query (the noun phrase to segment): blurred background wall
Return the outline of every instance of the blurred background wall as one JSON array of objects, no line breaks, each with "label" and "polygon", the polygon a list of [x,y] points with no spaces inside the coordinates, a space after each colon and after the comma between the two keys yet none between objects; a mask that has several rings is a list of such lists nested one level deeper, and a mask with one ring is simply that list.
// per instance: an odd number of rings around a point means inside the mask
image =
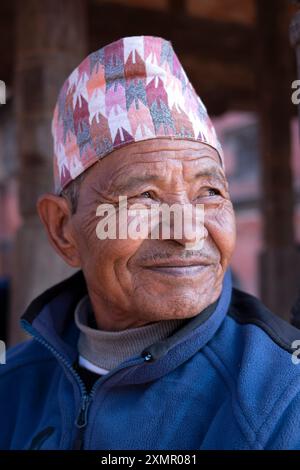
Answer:
[{"label": "blurred background wall", "polygon": [[295,54],[289,43],[289,23],[300,5],[287,0],[153,0],[22,0],[0,0],[0,79],[6,83],[6,103],[0,106],[0,338],[16,344],[22,337],[18,324],[19,317],[34,297],[72,272],[59,258],[50,247],[36,213],[36,200],[41,193],[52,190],[52,145],[50,129],[51,118],[58,91],[67,75],[89,53],[122,36],[146,34],[162,36],[171,41],[195,88],[207,106],[225,150],[226,167],[237,218],[237,247],[232,263],[235,285],[261,298],[274,312],[288,320],[300,289],[300,155],[296,106],[291,101],[291,83],[297,78]]}]

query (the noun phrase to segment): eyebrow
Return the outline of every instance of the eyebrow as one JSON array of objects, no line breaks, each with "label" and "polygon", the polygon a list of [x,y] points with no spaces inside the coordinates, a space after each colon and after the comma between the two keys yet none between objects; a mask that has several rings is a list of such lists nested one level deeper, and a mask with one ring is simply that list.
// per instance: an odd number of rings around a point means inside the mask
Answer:
[{"label": "eyebrow", "polygon": [[[160,175],[154,174],[146,174],[148,175],[136,176],[132,176],[128,178],[125,182],[123,182],[115,188],[111,188],[111,193],[114,195],[118,195],[124,191],[129,191],[135,189],[139,187],[144,183],[161,181],[164,179]],[[196,179],[202,177],[207,177],[215,179],[225,184],[226,181],[224,176],[216,167],[201,170],[194,175],[192,179]]]},{"label": "eyebrow", "polygon": [[160,176],[156,174],[148,174],[146,175],[129,177],[125,182],[122,182],[122,184],[117,186],[117,188],[111,188],[111,192],[114,194],[119,193],[125,190],[131,190],[136,188],[140,186],[144,183],[162,180],[161,176]]},{"label": "eyebrow", "polygon": [[207,177],[215,179],[220,181],[225,184],[226,182],[225,176],[223,174],[220,170],[214,167],[213,168],[209,168],[207,169],[201,170],[194,175],[193,179],[196,179],[202,177]]}]

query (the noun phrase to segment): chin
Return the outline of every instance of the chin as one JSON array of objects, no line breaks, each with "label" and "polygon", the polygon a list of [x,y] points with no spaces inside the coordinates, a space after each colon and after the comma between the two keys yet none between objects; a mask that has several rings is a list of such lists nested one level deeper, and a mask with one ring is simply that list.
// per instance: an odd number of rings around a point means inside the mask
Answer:
[{"label": "chin", "polygon": [[144,320],[153,321],[172,319],[181,319],[194,317],[211,304],[216,301],[221,292],[222,283],[215,267],[211,267],[203,271],[202,275],[189,278],[180,278],[173,276],[154,274],[146,269],[145,278],[141,274],[138,281],[142,282],[135,291],[135,310],[138,317],[142,315]]},{"label": "chin", "polygon": [[143,313],[144,319],[148,321],[155,321],[177,319],[191,318],[197,315],[209,305],[215,301],[218,296],[209,296],[198,292],[197,294],[188,290],[187,292],[175,293],[177,294],[167,296],[165,295],[161,297],[157,296],[155,300],[147,301],[144,297],[144,301],[141,306],[141,310]]}]

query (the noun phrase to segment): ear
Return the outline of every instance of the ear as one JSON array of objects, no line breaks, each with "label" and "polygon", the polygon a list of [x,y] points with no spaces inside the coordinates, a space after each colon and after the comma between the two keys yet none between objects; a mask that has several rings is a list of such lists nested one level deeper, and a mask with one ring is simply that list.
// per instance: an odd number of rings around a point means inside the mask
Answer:
[{"label": "ear", "polygon": [[75,240],[73,234],[71,219],[71,211],[65,198],[48,193],[40,197],[37,203],[37,208],[39,216],[46,230],[50,243],[59,255],[64,259],[66,263],[73,267],[79,267],[81,266],[78,248]]}]

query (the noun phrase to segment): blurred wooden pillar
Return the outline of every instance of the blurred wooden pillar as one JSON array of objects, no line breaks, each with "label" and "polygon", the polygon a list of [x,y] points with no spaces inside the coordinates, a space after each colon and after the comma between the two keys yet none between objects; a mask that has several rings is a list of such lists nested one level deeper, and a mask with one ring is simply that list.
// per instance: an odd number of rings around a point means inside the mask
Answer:
[{"label": "blurred wooden pillar", "polygon": [[[298,80],[300,80],[300,9],[294,16],[291,22],[290,27],[290,40],[291,44],[295,49],[297,62],[298,76]],[[300,140],[300,105],[298,105],[299,125],[299,142]],[[300,6],[300,0],[299,2],[299,8]]]},{"label": "blurred wooden pillar", "polygon": [[[298,73],[297,73],[299,81],[300,77],[300,9],[292,19],[290,26],[290,39],[291,45],[295,48],[297,64]],[[300,329],[300,280],[299,278],[298,287],[298,297],[297,301],[294,305],[292,311],[292,323]],[[299,131],[298,150],[300,156],[300,150],[299,146],[300,142],[300,103],[298,106],[298,121]],[[300,8],[300,0],[298,2]]]},{"label": "blurred wooden pillar", "polygon": [[296,298],[297,286],[299,282],[299,256],[295,246],[293,221],[294,199],[291,163],[290,126],[292,109],[291,96],[291,86],[292,78],[291,69],[293,57],[289,42],[289,27],[287,9],[287,2],[283,0],[257,0],[257,50],[258,54],[257,75],[259,116],[260,120],[262,187],[262,199],[264,230],[264,249],[261,255],[261,297],[265,304],[276,313],[288,320],[290,319],[290,309]]},{"label": "blurred wooden pillar", "polygon": [[85,0],[19,0],[16,4],[16,46],[15,69],[15,95],[18,144],[18,152],[20,160],[19,187],[20,208],[24,223],[17,236],[15,252],[12,303],[9,338],[12,345],[24,337],[18,325],[19,317],[33,298],[45,289],[72,272],[54,252],[48,242],[36,212],[36,202],[39,195],[46,191],[52,191],[52,152],[51,119],[58,92],[66,77],[85,56],[87,49]]}]

